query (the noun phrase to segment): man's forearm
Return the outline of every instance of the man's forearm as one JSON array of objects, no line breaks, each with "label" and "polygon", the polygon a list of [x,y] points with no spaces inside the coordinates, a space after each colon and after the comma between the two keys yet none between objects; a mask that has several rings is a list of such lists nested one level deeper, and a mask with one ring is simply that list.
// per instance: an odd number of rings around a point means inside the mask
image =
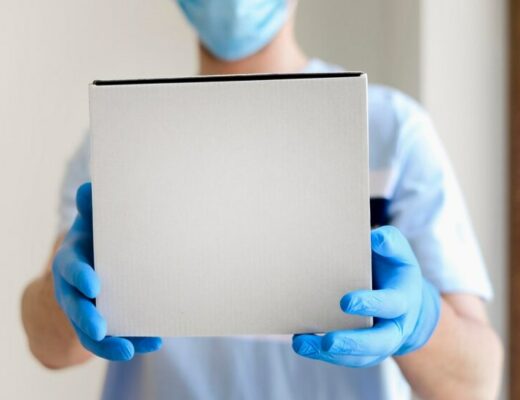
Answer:
[{"label": "man's forearm", "polygon": [[416,352],[403,356],[395,358],[411,386],[418,395],[425,399],[491,399],[496,398],[500,382],[503,357],[503,350],[500,340],[485,320],[485,311],[483,319],[478,315],[473,315],[473,309],[484,306],[470,303],[480,301],[473,296],[457,295],[443,297],[441,309],[441,315],[437,329],[426,346]]},{"label": "man's forearm", "polygon": [[83,362],[89,358],[90,354],[80,344],[71,325],[55,300],[51,274],[48,270],[43,276],[36,279],[25,289],[22,299],[22,319],[31,351],[36,358],[44,365],[49,368],[62,368]]}]

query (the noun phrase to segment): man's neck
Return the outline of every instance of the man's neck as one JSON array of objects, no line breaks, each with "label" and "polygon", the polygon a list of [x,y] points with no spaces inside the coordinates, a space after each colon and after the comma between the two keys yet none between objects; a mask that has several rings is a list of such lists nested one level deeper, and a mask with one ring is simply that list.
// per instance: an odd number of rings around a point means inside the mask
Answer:
[{"label": "man's neck", "polygon": [[304,69],[308,62],[308,59],[298,45],[294,37],[293,31],[293,22],[289,21],[282,29],[272,41],[268,45],[258,52],[251,56],[237,61],[224,61],[216,58],[199,44],[199,74],[204,75],[246,74],[253,73],[292,73],[299,72]]}]

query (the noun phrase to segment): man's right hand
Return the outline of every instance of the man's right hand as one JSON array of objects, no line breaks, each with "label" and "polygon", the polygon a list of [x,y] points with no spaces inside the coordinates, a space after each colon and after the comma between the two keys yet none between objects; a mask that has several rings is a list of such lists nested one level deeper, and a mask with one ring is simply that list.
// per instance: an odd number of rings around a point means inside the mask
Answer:
[{"label": "man's right hand", "polygon": [[93,266],[92,199],[91,183],[87,183],[78,188],[76,200],[78,215],[71,228],[67,234],[52,263],[52,268],[56,299],[71,323],[82,345],[88,350],[98,356],[113,361],[124,361],[129,360],[137,353],[146,353],[158,350],[161,346],[162,342],[161,338],[149,337],[116,337],[106,336],[107,327],[106,322],[96,308],[93,301],[99,293],[101,285]]}]

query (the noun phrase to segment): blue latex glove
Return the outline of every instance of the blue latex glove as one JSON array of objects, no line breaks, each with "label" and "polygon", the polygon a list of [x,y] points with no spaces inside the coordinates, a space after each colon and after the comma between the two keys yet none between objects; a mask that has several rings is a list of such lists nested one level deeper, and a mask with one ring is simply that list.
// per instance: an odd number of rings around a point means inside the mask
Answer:
[{"label": "blue latex glove", "polygon": [[376,317],[373,328],[347,330],[330,332],[322,336],[310,334],[298,335],[293,336],[293,350],[302,356],[348,367],[367,367],[375,365],[392,355],[403,355],[416,350],[426,344],[436,328],[440,315],[440,297],[438,291],[422,277],[420,268],[413,252],[407,241],[396,228],[388,226],[371,231],[374,290],[359,290],[347,294],[340,300],[340,306],[345,313],[359,315]]},{"label": "blue latex glove", "polygon": [[106,322],[96,309],[93,299],[100,293],[100,282],[98,276],[93,268],[92,199],[92,192],[90,182],[81,186],[78,190],[76,199],[78,215],[73,225],[67,234],[53,261],[53,273],[56,299],[70,321],[82,345],[91,352],[103,358],[114,361],[121,361],[130,360],[137,353],[145,353],[157,350],[161,347],[162,342],[161,338],[131,337],[124,338],[106,336]]}]

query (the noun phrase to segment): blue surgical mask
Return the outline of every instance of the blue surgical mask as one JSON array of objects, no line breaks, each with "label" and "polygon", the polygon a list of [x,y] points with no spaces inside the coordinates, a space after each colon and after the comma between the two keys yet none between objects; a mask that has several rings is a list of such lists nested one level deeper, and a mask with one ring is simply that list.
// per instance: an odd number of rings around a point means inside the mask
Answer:
[{"label": "blue surgical mask", "polygon": [[255,53],[268,44],[280,30],[286,21],[288,14],[288,0],[177,0],[186,17],[198,33],[199,38],[203,45],[214,55],[218,58],[229,61],[245,58]]}]

